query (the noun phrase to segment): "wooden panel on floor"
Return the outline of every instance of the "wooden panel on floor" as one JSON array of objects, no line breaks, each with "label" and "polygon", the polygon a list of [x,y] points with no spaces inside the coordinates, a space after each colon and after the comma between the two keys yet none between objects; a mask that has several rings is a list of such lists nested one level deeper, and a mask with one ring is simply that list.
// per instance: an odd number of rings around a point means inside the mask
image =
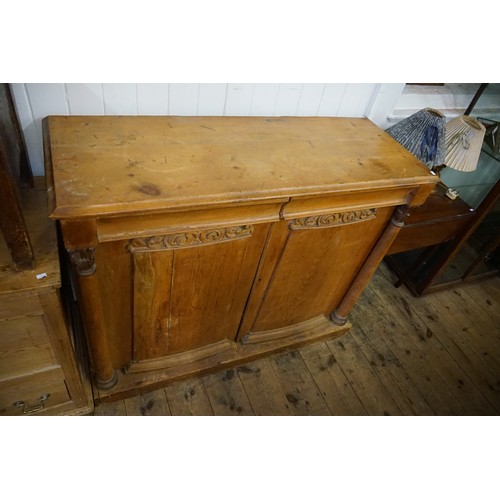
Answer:
[{"label": "wooden panel on floor", "polygon": [[[360,307],[352,311],[350,318],[353,323],[351,335],[394,401],[404,415],[435,415],[421,393],[403,368],[398,359],[383,342],[377,342],[376,337],[372,345],[371,338],[375,337],[372,326],[377,320],[378,311],[372,308],[367,310]],[[389,332],[383,330],[382,335],[387,335]]]},{"label": "wooden panel on floor", "polygon": [[171,414],[166,395],[164,389],[160,389],[133,397],[124,400],[126,411],[128,416],[170,416]]},{"label": "wooden panel on floor", "polygon": [[294,415],[331,415],[331,412],[314,380],[308,370],[299,352],[296,350],[274,356],[270,361],[287,400]]},{"label": "wooden panel on floor", "polygon": [[213,411],[203,383],[201,378],[193,378],[174,383],[167,386],[165,390],[171,411],[173,416],[213,416]]},{"label": "wooden panel on floor", "polygon": [[202,377],[203,382],[215,416],[249,416],[254,415],[252,408],[244,389],[235,369],[229,369],[224,371]]},{"label": "wooden panel on floor", "polygon": [[426,321],[436,337],[446,349],[451,357],[460,365],[469,376],[479,390],[495,408],[498,413],[500,409],[500,362],[493,357],[488,355],[489,351],[480,349],[478,343],[478,336],[475,329],[464,332],[457,323],[456,315],[442,315],[430,297],[423,297],[419,306],[419,311],[426,312]]},{"label": "wooden panel on floor", "polygon": [[95,407],[94,416],[127,416],[124,400],[120,400],[114,402],[106,403]]},{"label": "wooden panel on floor", "polygon": [[401,411],[392,398],[353,339],[350,333],[338,339],[334,339],[326,342],[329,348],[339,363],[342,370],[348,379],[369,415],[402,415]]},{"label": "wooden panel on floor", "polygon": [[300,354],[333,415],[366,415],[367,413],[360,400],[346,377],[342,371],[335,357],[324,342],[317,342],[300,349]]},{"label": "wooden panel on floor", "polygon": [[[430,329],[449,354],[461,367],[465,371],[481,393],[488,399],[491,404],[498,412],[500,400],[500,353],[492,337],[494,333],[497,323],[493,320],[466,294],[467,288],[472,290],[473,286],[465,286],[460,288],[458,295],[453,289],[423,296],[415,299],[406,288],[400,288],[399,293],[412,307],[422,320]],[[477,321],[470,321],[469,314],[465,309],[464,300],[474,303],[474,317],[484,316],[487,322],[487,326]],[[481,297],[477,296],[478,302]]]},{"label": "wooden panel on floor", "polygon": [[466,415],[479,415],[490,414],[493,410],[490,404],[477,389],[470,378],[448,353],[434,335],[433,331],[424,323],[397,289],[392,286],[383,286],[388,282],[379,270],[374,274],[372,282],[375,292],[384,302],[385,307],[395,315],[402,331],[411,333],[407,337],[413,342],[413,346],[426,355],[432,365],[439,373],[450,393],[454,395],[460,403]]},{"label": "wooden panel on floor", "polygon": [[268,359],[262,359],[257,361],[240,366],[236,370],[256,415],[261,416],[277,416],[292,415],[290,404],[287,400],[274,371]]},{"label": "wooden panel on floor", "polygon": [[483,313],[483,309],[473,301],[469,301],[464,291],[460,289],[455,289],[447,292],[447,295],[438,295],[446,298],[447,306],[442,312],[444,314],[451,313],[450,316],[459,319],[462,325],[461,330],[465,332],[472,331],[479,335],[486,345],[490,346],[491,355],[493,355],[500,360],[500,324],[492,324],[488,317]]},{"label": "wooden panel on floor", "polygon": [[409,338],[409,334],[399,325],[395,316],[385,307],[384,303],[374,292],[370,284],[362,294],[355,308],[361,308],[362,313],[371,310],[375,311],[375,315],[369,322],[369,332],[367,336],[376,347],[382,350],[387,349],[397,357],[401,365],[434,413],[438,415],[463,415],[463,408],[456,399],[449,392],[441,378],[425,355],[415,348],[413,343]]},{"label": "wooden panel on floor", "polygon": [[[500,279],[496,279],[485,282],[471,284],[463,287],[463,291],[470,300],[475,302],[477,306],[481,307],[488,319],[490,323],[496,324],[500,324],[500,287],[498,283],[500,283]],[[498,295],[495,295],[495,293],[498,286]]]}]

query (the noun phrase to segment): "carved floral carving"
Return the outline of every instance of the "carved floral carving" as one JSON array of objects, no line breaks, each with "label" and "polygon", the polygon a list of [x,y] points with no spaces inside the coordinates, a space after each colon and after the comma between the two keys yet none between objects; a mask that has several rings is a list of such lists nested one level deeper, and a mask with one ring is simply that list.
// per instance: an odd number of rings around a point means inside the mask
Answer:
[{"label": "carved floral carving", "polygon": [[129,242],[128,248],[130,252],[142,252],[168,250],[194,246],[198,246],[219,243],[251,236],[254,228],[250,225],[244,225],[231,227],[203,230],[196,230],[187,232],[132,239]]},{"label": "carved floral carving", "polygon": [[95,248],[82,248],[80,249],[70,250],[69,255],[72,262],[78,275],[83,276],[88,276],[94,274],[96,269],[95,258]]},{"label": "carved floral carving", "polygon": [[316,228],[321,227],[326,227],[344,224],[349,224],[364,221],[370,219],[375,218],[377,214],[377,208],[369,209],[329,214],[300,218],[292,220],[290,224],[290,228],[295,230]]}]

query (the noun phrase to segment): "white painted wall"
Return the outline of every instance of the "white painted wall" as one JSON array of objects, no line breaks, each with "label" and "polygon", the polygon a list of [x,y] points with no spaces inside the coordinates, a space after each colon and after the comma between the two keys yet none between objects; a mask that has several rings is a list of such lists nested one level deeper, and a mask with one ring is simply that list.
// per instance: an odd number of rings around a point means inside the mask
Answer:
[{"label": "white painted wall", "polygon": [[41,121],[46,115],[177,115],[280,116],[322,116],[367,117],[382,128],[386,128],[387,120],[404,88],[404,84],[356,83],[351,84],[333,83],[174,83],[170,84],[156,83],[12,83],[11,87],[22,128],[24,133],[32,169],[35,175],[44,174]]}]

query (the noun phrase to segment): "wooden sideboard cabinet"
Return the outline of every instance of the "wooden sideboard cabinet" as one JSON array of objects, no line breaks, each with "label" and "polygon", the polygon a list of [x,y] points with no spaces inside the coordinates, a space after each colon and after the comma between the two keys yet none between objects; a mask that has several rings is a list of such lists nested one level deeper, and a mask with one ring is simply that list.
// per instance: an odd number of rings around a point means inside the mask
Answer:
[{"label": "wooden sideboard cabinet", "polygon": [[291,117],[79,117],[49,116],[44,121],[45,156],[51,217],[60,221],[64,243],[78,279],[79,298],[95,377],[96,400],[115,399],[158,387],[168,381],[233,365],[263,355],[348,331],[347,315],[402,226],[407,208],[422,204],[432,190],[437,179],[399,144],[367,119]]}]

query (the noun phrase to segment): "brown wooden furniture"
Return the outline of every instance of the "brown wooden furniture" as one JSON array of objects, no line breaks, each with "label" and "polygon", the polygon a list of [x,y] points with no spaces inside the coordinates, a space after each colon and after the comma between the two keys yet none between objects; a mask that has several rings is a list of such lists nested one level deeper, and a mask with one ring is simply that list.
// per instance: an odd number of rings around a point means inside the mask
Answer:
[{"label": "brown wooden furniture", "polygon": [[0,87],[0,228],[4,239],[17,269],[32,268],[34,257],[29,235],[26,230],[22,209],[20,205],[20,187],[33,185],[32,174],[26,156],[22,133],[19,127],[12,98],[8,84],[2,83]]},{"label": "brown wooden furniture", "polygon": [[35,262],[32,269],[19,272],[12,266],[5,244],[0,245],[0,415],[16,415],[29,414],[58,415],[90,413],[93,409],[93,402],[89,382],[84,378],[85,368],[81,363],[85,353],[78,339],[70,337],[71,325],[67,322],[61,300],[60,290],[61,282],[55,224],[47,218],[45,185],[42,178],[35,188],[22,192],[22,204],[23,212],[34,250]]},{"label": "brown wooden furniture", "polygon": [[[476,210],[471,212],[471,217],[464,218],[453,239],[445,238],[441,244],[438,240],[432,245],[422,249],[416,245],[412,248],[406,248],[400,253],[387,256],[386,261],[391,269],[398,275],[399,279],[396,285],[404,284],[416,295],[423,295],[471,282],[496,276],[500,273],[500,264],[498,254],[500,227],[499,203],[500,195],[500,180],[495,185]],[[447,229],[445,225],[442,235],[446,235]],[[398,243],[396,238],[395,245],[398,250]]]},{"label": "brown wooden furniture", "polygon": [[447,187],[439,183],[423,205],[413,208],[406,219],[404,228],[400,231],[387,253],[388,255],[438,244],[443,243],[455,237],[471,220],[475,215],[475,211],[459,197],[452,200],[446,196]]},{"label": "brown wooden furniture", "polygon": [[403,147],[366,119],[328,118],[206,117],[50,117],[44,120],[45,153],[52,218],[60,220],[65,245],[78,278],[80,300],[94,373],[97,399],[114,399],[159,387],[167,381],[217,369],[328,336],[342,335],[349,327],[347,315],[401,227],[407,207],[421,204],[431,191],[437,179]]},{"label": "brown wooden furniture", "polygon": [[61,281],[55,223],[48,218],[46,190],[44,180],[37,177],[34,186],[21,139],[7,84],[1,84],[0,89],[0,215],[3,238],[0,238],[0,415],[16,415],[29,414],[52,415],[89,413],[94,408],[89,379],[84,377],[85,367],[81,360],[85,352],[77,336],[71,336],[72,324],[66,321],[60,294]]}]

